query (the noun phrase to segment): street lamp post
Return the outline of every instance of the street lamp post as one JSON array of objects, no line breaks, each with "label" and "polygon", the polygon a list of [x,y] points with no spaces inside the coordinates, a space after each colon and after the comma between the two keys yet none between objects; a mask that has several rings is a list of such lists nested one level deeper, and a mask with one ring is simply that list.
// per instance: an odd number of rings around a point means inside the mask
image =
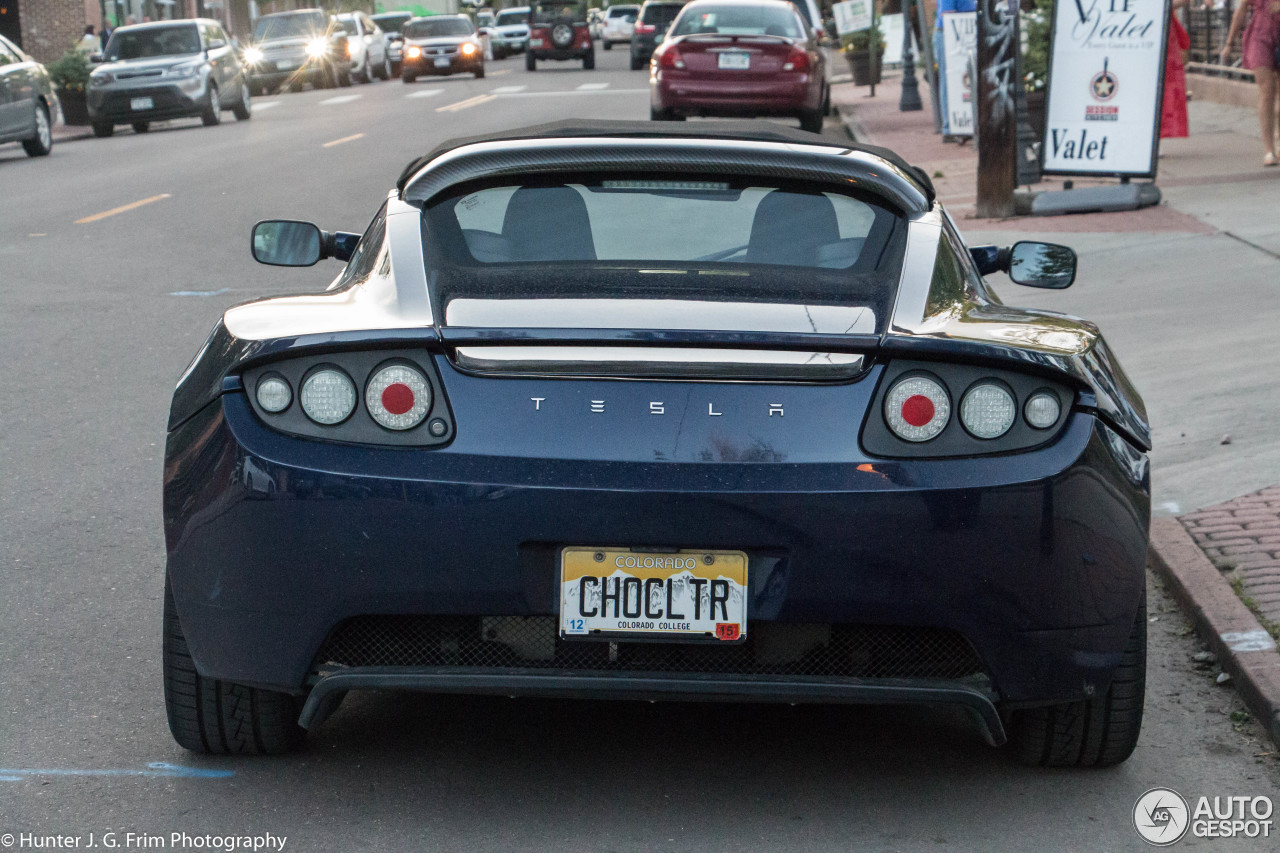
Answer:
[{"label": "street lamp post", "polygon": [[911,11],[911,0],[903,0],[902,4],[903,18],[902,78],[900,102],[899,107],[900,111],[918,111],[924,109],[916,78],[911,43],[912,24]]}]

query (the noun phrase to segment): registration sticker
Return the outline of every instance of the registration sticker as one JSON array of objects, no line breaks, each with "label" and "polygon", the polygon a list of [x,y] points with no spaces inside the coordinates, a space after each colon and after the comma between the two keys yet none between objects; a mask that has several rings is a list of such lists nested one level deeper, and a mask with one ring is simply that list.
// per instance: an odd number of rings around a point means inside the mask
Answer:
[{"label": "registration sticker", "polygon": [[561,553],[561,576],[560,633],[562,637],[636,638],[731,643],[743,641],[747,633],[747,555],[739,551],[682,550],[665,553],[635,551],[625,548],[566,547]]},{"label": "registration sticker", "polygon": [[130,100],[131,110],[149,110],[153,108],[153,99],[149,97],[137,97]]},{"label": "registration sticker", "polygon": [[748,70],[750,67],[750,54],[745,52],[737,51],[727,51],[718,54],[718,68],[726,70]]}]

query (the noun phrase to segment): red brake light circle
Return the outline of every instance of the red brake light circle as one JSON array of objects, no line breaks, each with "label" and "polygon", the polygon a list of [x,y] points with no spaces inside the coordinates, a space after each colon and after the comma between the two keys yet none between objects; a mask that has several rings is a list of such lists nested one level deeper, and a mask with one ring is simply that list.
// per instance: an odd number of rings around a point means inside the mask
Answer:
[{"label": "red brake light circle", "polygon": [[392,363],[379,368],[372,375],[366,389],[365,400],[370,416],[383,427],[397,431],[410,429],[420,424],[426,417],[431,407],[432,397],[431,388],[424,375],[414,367],[401,363]]},{"label": "red brake light circle", "polygon": [[887,424],[895,435],[907,441],[916,442],[928,441],[938,435],[948,424],[950,413],[950,400],[945,389],[939,381],[926,375],[912,375],[899,380],[891,387],[884,400],[884,416]]}]

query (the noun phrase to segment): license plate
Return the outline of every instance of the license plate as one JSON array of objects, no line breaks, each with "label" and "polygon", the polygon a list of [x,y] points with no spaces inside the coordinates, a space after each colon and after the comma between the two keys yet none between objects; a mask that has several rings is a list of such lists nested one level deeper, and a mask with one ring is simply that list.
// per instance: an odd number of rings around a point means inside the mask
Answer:
[{"label": "license plate", "polygon": [[435,68],[447,68],[450,66],[451,62],[450,58],[446,56],[439,56],[434,59]]},{"label": "license plate", "polygon": [[275,62],[277,70],[285,71],[286,70],[292,70],[298,68],[300,64],[299,61],[287,59],[282,59]]},{"label": "license plate", "polygon": [[750,54],[743,52],[723,52],[718,55],[718,68],[726,70],[746,70],[750,68]]},{"label": "license plate", "polygon": [[543,39],[539,38],[531,38],[529,41],[529,45],[532,47],[543,47]]},{"label": "license plate", "polygon": [[137,97],[130,100],[131,110],[148,110],[153,109],[153,99],[149,97]]},{"label": "license plate", "polygon": [[747,555],[739,551],[682,550],[668,553],[641,552],[625,548],[574,547],[561,551],[561,573],[560,636],[568,638],[633,638],[693,641],[734,642],[744,640],[747,632]]}]

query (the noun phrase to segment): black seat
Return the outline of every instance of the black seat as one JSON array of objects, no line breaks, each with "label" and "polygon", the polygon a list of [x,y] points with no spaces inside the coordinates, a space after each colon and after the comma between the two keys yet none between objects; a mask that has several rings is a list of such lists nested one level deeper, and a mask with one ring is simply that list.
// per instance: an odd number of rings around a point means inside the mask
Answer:
[{"label": "black seat", "polygon": [[522,187],[513,194],[508,204],[501,235],[510,241],[513,261],[562,261],[597,260],[588,212],[584,201],[577,191],[569,187]]},{"label": "black seat", "polygon": [[775,189],[763,197],[755,213],[745,259],[749,263],[807,266],[819,267],[818,248],[840,241],[838,221],[834,205],[829,198],[821,194],[801,194]]}]

